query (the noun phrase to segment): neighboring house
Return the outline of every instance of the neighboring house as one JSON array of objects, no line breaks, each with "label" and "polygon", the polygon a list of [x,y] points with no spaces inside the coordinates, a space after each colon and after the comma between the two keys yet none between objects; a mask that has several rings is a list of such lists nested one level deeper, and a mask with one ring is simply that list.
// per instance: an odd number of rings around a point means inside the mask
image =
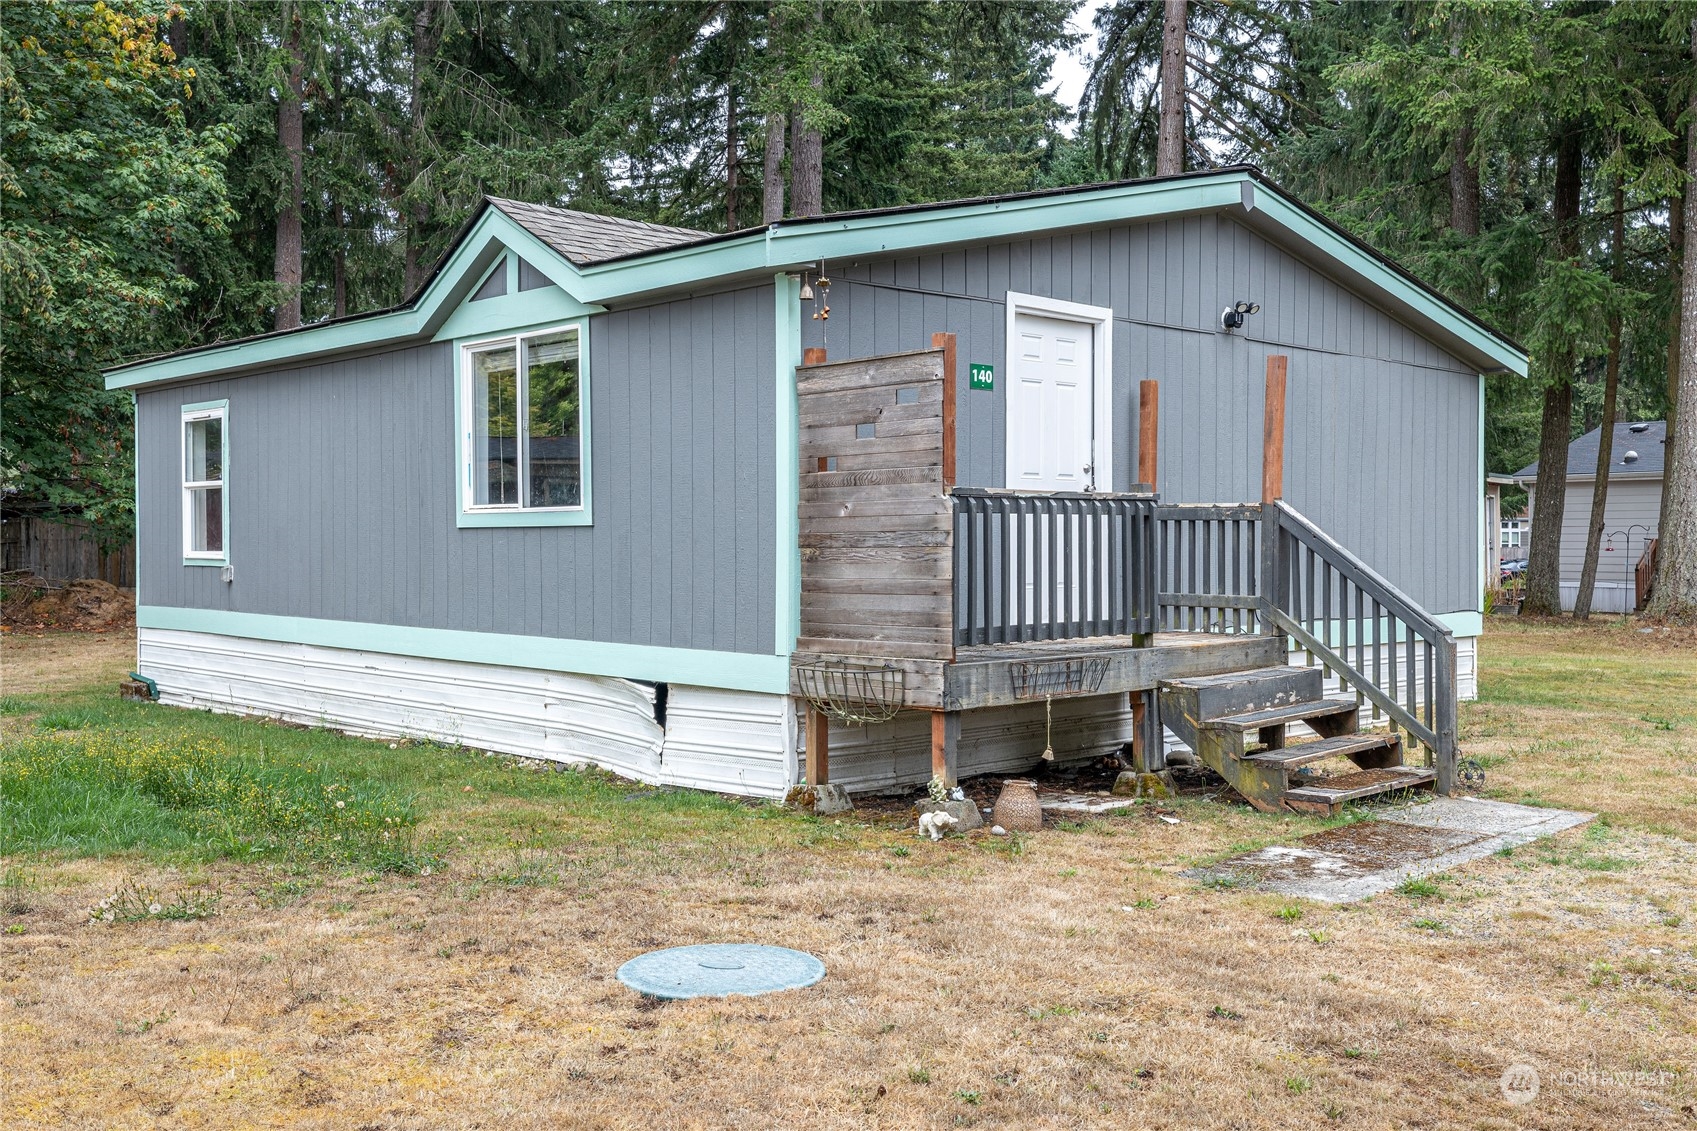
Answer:
[{"label": "neighboring house", "polygon": [[[1592,604],[1593,612],[1634,612],[1645,598],[1647,586],[1637,576],[1650,542],[1658,536],[1665,461],[1666,421],[1616,423],[1614,429],[1602,541]],[[1580,585],[1596,475],[1601,428],[1585,433],[1569,445],[1560,553],[1562,609],[1573,609]],[[1528,515],[1534,510],[1537,461],[1518,471],[1513,478],[1530,489]]]},{"label": "neighboring house", "polygon": [[[1278,663],[1293,625],[1314,648],[1340,647],[1378,682],[1364,695],[1443,731],[1445,686],[1470,696],[1481,609],[1483,372],[1526,372],[1522,351],[1245,167],[1179,177],[799,219],[720,236],[496,199],[485,202],[419,292],[396,308],[122,365],[106,381],[136,395],[139,564],[138,663],[169,704],[270,714],[372,734],[416,734],[541,757],[592,762],[650,781],[777,797],[802,777],[806,678],[849,660],[899,677],[894,720],[832,734],[832,780],[862,789],[927,779],[945,750],[950,774],[1029,764],[1048,740],[1066,758],[1118,750],[1162,678]],[[1266,376],[1272,355],[1289,358],[1285,508],[1260,504]],[[1159,381],[1159,534],[1138,482],[1141,379]],[[1042,680],[1076,675],[1089,657],[1097,696],[1049,701]],[[1192,648],[1149,636],[1157,626],[1215,630]],[[994,640],[1070,637],[1042,655]],[[986,628],[989,606],[1011,596],[1025,611]],[[1276,520],[1278,556],[1258,555],[1256,529]],[[1302,516],[1360,559],[1317,545]],[[1023,539],[1049,522],[1048,558]],[[1257,306],[1228,329],[1221,309]],[[1250,504],[1186,511],[1169,503]],[[830,360],[802,367],[804,348]]]},{"label": "neighboring house", "polygon": [[1502,562],[1523,558],[1529,542],[1530,520],[1525,517],[1502,517],[1501,488],[1517,484],[1514,477],[1491,475],[1486,477],[1485,518],[1484,531],[1496,531],[1496,538],[1484,535],[1485,575],[1487,587],[1496,585],[1501,575]]}]

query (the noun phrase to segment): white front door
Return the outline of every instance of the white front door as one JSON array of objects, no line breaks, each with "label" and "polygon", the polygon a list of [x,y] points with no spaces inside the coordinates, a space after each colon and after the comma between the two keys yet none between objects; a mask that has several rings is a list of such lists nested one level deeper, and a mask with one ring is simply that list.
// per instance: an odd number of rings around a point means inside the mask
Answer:
[{"label": "white front door", "polygon": [[1094,390],[1095,324],[1017,311],[1009,348],[1008,454],[1007,487],[1031,491],[1083,491],[1093,487],[1092,451]]}]

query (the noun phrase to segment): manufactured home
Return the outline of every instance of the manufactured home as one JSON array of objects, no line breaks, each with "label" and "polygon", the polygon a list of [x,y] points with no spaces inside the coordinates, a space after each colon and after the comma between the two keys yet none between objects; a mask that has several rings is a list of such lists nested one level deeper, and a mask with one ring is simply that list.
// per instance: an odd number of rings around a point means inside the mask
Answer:
[{"label": "manufactured home", "polygon": [[[1647,603],[1653,578],[1664,479],[1667,432],[1666,421],[1617,422],[1613,428],[1598,568],[1592,592],[1592,609],[1598,612],[1631,613]],[[1596,479],[1602,428],[1589,430],[1569,444],[1560,547],[1560,598],[1563,611],[1573,611],[1581,585]],[[1533,513],[1539,464],[1535,461],[1514,474],[1513,480],[1529,490],[1527,514]]]},{"label": "manufactured home", "polygon": [[[721,236],[506,200],[487,200],[421,289],[396,308],[124,364],[106,375],[137,403],[138,664],[165,702],[596,764],[645,781],[780,798],[801,782],[863,790],[1030,766],[1047,745],[1064,761],[1134,749],[1140,766],[1159,769],[1169,740],[1232,759],[1227,778],[1274,806],[1292,782],[1270,756],[1208,739],[1235,727],[1277,752],[1285,725],[1304,720],[1358,764],[1448,786],[1456,698],[1471,694],[1483,589],[1483,374],[1527,369],[1523,351],[1246,167],[1194,175],[797,219]],[[1273,714],[1209,723],[1228,704]]]}]

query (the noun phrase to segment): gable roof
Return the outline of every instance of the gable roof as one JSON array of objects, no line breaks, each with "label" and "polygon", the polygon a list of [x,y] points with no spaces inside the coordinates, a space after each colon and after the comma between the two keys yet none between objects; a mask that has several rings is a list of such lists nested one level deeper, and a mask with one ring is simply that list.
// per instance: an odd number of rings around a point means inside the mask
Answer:
[{"label": "gable roof", "polygon": [[[1609,478],[1662,478],[1665,470],[1666,421],[1618,422],[1614,425]],[[1572,480],[1595,480],[1601,427],[1587,432],[1569,444],[1567,462],[1567,477]],[[1535,461],[1515,474],[1515,480],[1534,480],[1538,473],[1539,461]],[[1638,457],[1629,463],[1624,457],[1634,451]]]},{"label": "gable roof", "polygon": [[699,241],[710,237],[710,233],[573,210],[490,197],[487,202],[521,225],[570,262],[583,266]]},{"label": "gable roof", "polygon": [[1211,214],[1228,215],[1406,324],[1480,372],[1528,372],[1525,350],[1325,217],[1283,193],[1252,166],[1238,166],[1183,175],[791,219],[733,233],[711,234],[487,197],[415,295],[393,308],[233,341],[212,343],[106,369],[107,388],[130,388],[305,360],[339,352],[431,340],[504,247],[517,253],[561,288],[576,313],[592,313],[653,296],[804,271],[823,261],[952,248],[1129,223]]}]

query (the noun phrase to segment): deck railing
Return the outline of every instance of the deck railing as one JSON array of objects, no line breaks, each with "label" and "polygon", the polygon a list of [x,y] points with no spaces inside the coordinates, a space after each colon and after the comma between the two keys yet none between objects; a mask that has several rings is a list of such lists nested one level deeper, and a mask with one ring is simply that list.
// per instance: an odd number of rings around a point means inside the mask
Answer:
[{"label": "deck railing", "polygon": [[955,642],[960,646],[1154,633],[1156,625],[1156,501],[1153,495],[1111,494],[1027,493],[953,488]]},{"label": "deck railing", "polygon": [[1365,701],[1428,751],[1427,762],[1437,770],[1439,792],[1453,792],[1456,771],[1458,702],[1455,640],[1451,632],[1390,583],[1282,500],[1267,507],[1268,521],[1277,525],[1265,559],[1269,576],[1264,581],[1267,614],[1273,624]]},{"label": "deck railing", "polygon": [[1386,719],[1426,750],[1443,792],[1453,790],[1457,745],[1456,647],[1451,633],[1403,593],[1283,501],[1268,505],[1209,505],[1163,504],[1158,507],[1161,631],[1283,634],[1358,698],[1376,719]]},{"label": "deck railing", "polygon": [[1155,509],[1159,528],[1159,598],[1161,631],[1258,634],[1266,630],[1262,622],[1259,577],[1262,569],[1260,532],[1263,507],[1255,505],[1162,504]]}]

